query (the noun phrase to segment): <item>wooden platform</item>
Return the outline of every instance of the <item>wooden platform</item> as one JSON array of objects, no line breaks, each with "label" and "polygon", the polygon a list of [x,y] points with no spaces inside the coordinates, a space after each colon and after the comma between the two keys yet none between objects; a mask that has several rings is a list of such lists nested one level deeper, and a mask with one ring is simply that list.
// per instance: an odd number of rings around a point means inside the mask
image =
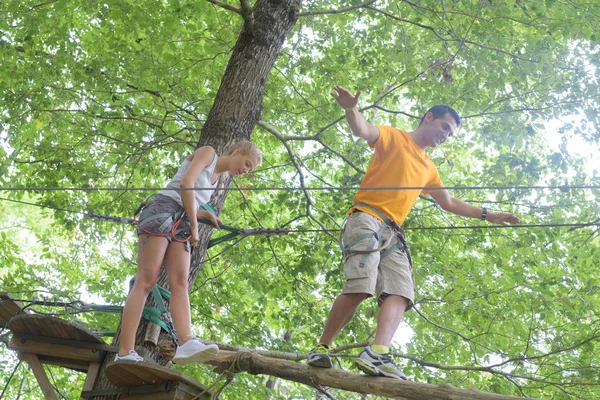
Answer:
[{"label": "wooden platform", "polygon": [[93,396],[118,395],[120,399],[137,400],[143,399],[164,400],[177,400],[210,399],[212,393],[206,386],[180,372],[155,364],[144,362],[122,361],[107,363],[106,376],[116,385],[117,389],[93,390],[102,363],[107,354],[118,352],[118,348],[106,344],[103,339],[90,330],[57,317],[35,314],[24,313],[22,308],[9,293],[3,293],[0,320],[11,330],[11,339],[7,347],[17,352],[20,359],[28,363],[35,376],[46,399],[57,400],[57,395],[47,376],[42,364],[51,364],[87,373],[80,399],[86,399]]},{"label": "wooden platform", "polygon": [[[113,361],[108,364],[105,371],[108,378],[115,386],[122,388],[127,388],[130,394],[137,393],[132,397],[124,397],[121,394],[121,399],[139,398],[150,399],[211,399],[211,392],[208,387],[189,377],[178,371],[152,363],[145,362],[125,361]],[[145,395],[137,394],[141,390],[145,390]],[[155,388],[155,391],[150,392],[150,388]]]},{"label": "wooden platform", "polygon": [[9,348],[20,353],[27,353],[36,354],[43,363],[56,365],[82,372],[88,371],[90,363],[100,363],[106,352],[117,351],[114,347],[108,345],[98,336],[88,329],[78,326],[56,317],[32,314],[22,314],[14,317],[10,320],[8,326],[12,333],[12,337],[9,343]]},{"label": "wooden platform", "polygon": [[46,399],[57,399],[56,395],[41,364],[50,364],[87,373],[86,379],[84,383],[84,391],[92,388],[97,377],[101,363],[108,352],[118,352],[117,348],[106,344],[100,337],[90,330],[79,326],[57,317],[22,313],[12,317],[8,323],[8,327],[12,333],[8,348],[17,352],[19,358],[27,362],[34,373]]},{"label": "wooden platform", "polygon": [[15,316],[11,319],[8,326],[14,335],[31,335],[62,340],[76,341],[91,344],[95,344],[106,345],[103,339],[90,330],[86,328],[79,326],[57,317],[34,314],[23,314]]},{"label": "wooden platform", "polygon": [[29,313],[29,310],[24,309],[24,306],[20,302],[16,301],[14,297],[10,293],[4,292],[0,292],[0,328],[6,327],[9,321],[15,316],[22,313]]}]

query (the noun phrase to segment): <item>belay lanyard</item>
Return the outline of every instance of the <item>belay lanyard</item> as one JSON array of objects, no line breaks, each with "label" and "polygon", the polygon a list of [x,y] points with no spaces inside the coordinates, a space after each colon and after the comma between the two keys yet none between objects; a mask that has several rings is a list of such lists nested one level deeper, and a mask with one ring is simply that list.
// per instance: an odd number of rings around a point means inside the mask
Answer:
[{"label": "belay lanyard", "polygon": [[[360,267],[364,267],[368,259],[369,255],[375,252],[381,252],[381,258],[386,257],[389,253],[394,248],[395,244],[390,247],[395,236],[403,247],[398,246],[400,251],[403,251],[407,257],[412,270],[413,265],[404,231],[399,225],[372,206],[362,203],[358,203],[354,206],[368,209],[374,212],[384,222],[378,232],[360,235],[355,239],[353,243],[347,244],[343,244],[343,228],[340,233],[339,244],[344,258],[347,258],[354,254],[364,254],[359,264]],[[362,240],[371,238],[369,243],[365,249],[354,249],[353,247]],[[383,242],[383,235],[388,226],[391,230],[391,233],[385,242]]]}]

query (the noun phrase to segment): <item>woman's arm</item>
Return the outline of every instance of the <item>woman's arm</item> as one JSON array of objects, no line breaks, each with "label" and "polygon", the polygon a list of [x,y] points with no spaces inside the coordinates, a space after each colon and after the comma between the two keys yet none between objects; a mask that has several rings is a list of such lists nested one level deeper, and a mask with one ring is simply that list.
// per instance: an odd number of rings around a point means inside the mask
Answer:
[{"label": "woman's arm", "polygon": [[209,146],[197,148],[191,156],[191,161],[180,183],[180,188],[184,190],[180,190],[180,194],[183,204],[184,209],[190,222],[190,225],[192,237],[190,240],[190,245],[195,246],[199,240],[198,233],[198,226],[195,203],[194,190],[185,190],[188,189],[194,188],[194,184],[204,169],[208,167],[212,162],[215,156],[215,150]]}]

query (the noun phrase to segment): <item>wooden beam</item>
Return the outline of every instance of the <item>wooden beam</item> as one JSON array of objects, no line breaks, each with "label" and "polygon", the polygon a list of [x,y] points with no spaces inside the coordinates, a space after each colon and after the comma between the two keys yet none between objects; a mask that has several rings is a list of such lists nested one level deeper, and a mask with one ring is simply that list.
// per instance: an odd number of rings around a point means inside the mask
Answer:
[{"label": "wooden beam", "polygon": [[82,361],[70,359],[59,357],[40,355],[38,354],[37,356],[41,363],[44,364],[54,365],[73,370],[79,372],[87,372],[90,364],[88,361]]},{"label": "wooden beam", "polygon": [[9,349],[16,351],[63,358],[86,362],[101,362],[103,354],[103,352],[96,349],[81,348],[59,344],[54,344],[43,341],[36,341],[23,338],[15,334],[11,339],[8,346]]},{"label": "wooden beam", "polygon": [[[12,317],[19,314],[23,312],[24,306],[20,302],[16,301],[14,297],[8,292],[0,292],[0,327],[6,326]],[[27,309],[25,312],[29,312]]]},{"label": "wooden beam", "polygon": [[18,356],[21,360],[26,361],[32,370],[46,400],[58,400],[55,391],[48,378],[39,360],[35,354],[27,353],[19,353]]},{"label": "wooden beam", "polygon": [[[86,390],[82,391],[82,399],[86,399],[101,396],[111,396],[111,398],[117,397],[123,400],[146,400],[150,399],[155,400],[206,400],[211,399],[211,393],[204,392],[189,386],[181,382],[173,382],[168,383],[140,386],[131,386],[112,389]],[[220,395],[216,399],[221,400]]]},{"label": "wooden beam", "polygon": [[[98,362],[92,362],[89,366],[82,390],[82,392],[84,391],[93,389],[94,384],[98,376],[98,374],[100,370],[100,365],[102,365]],[[84,397],[81,397],[80,400],[84,400]]]},{"label": "wooden beam", "polygon": [[267,357],[251,352],[235,352],[223,350],[219,352],[216,359],[207,363],[217,367],[219,371],[229,370],[233,365],[234,371],[244,371],[253,374],[265,374],[313,386],[323,386],[332,387],[354,392],[410,400],[509,400],[520,399],[517,397],[483,392],[476,389],[461,389],[448,384],[434,385],[381,377],[374,377],[352,373],[338,369],[326,369],[310,367],[306,364],[286,361]]},{"label": "wooden beam", "polygon": [[67,346],[72,347],[88,349],[92,349],[100,351],[116,353],[118,352],[118,347],[109,345],[104,343],[96,343],[74,340],[76,339],[64,339],[47,336],[35,335],[25,333],[17,332],[13,332],[13,336],[17,336],[22,339],[25,339],[38,342],[42,342]]}]

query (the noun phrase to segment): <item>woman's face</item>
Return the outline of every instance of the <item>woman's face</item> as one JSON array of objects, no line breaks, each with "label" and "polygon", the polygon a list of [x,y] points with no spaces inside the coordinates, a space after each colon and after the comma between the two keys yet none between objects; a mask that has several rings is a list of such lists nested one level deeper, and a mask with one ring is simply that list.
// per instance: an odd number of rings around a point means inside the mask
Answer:
[{"label": "woman's face", "polygon": [[235,176],[238,175],[246,174],[254,169],[258,165],[258,161],[255,156],[247,155],[243,154],[242,149],[236,149],[232,155],[232,160],[230,166],[229,172]]}]

